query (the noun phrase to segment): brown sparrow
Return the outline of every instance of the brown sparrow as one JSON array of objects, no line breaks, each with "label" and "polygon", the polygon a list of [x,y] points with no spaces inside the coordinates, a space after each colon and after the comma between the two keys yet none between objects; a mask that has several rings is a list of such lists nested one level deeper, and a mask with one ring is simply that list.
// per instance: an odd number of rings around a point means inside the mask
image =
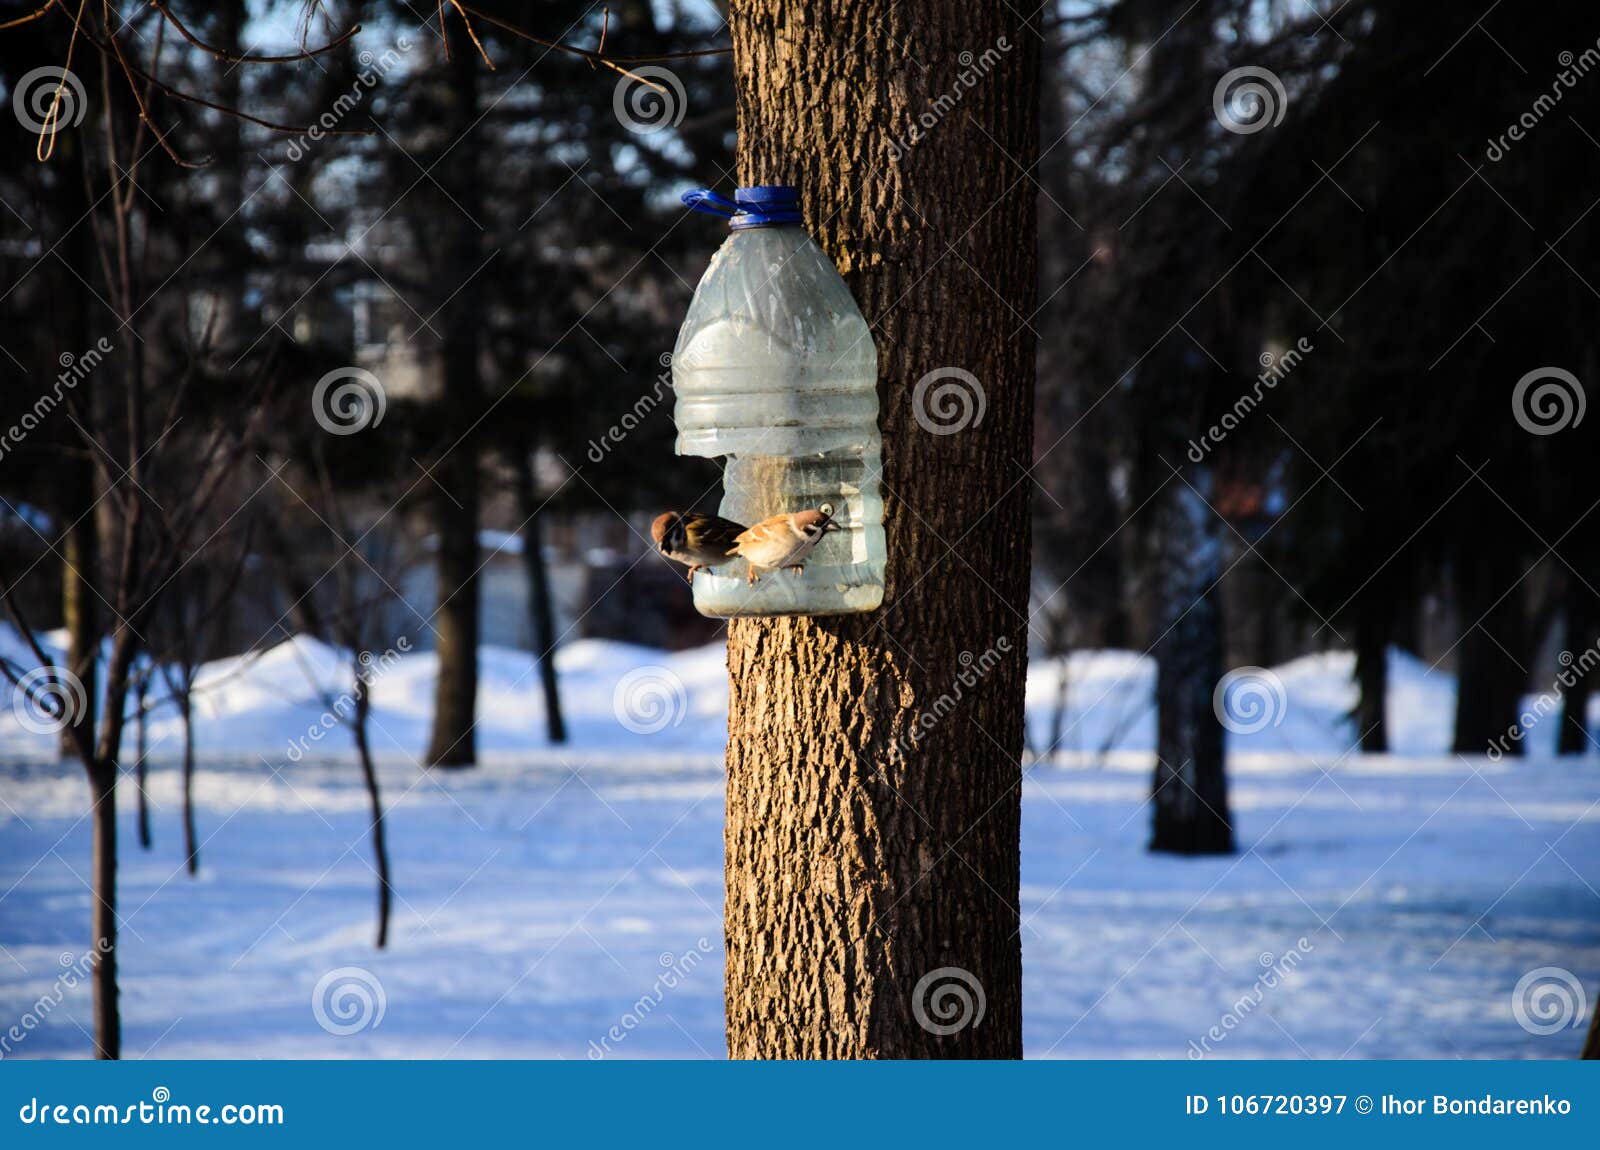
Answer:
[{"label": "brown sparrow", "polygon": [[764,520],[738,535],[729,554],[743,557],[749,566],[747,582],[754,585],[758,580],[760,571],[783,568],[802,572],[804,562],[826,532],[840,530],[839,525],[832,522],[832,509],[825,504],[823,509],[778,515]]},{"label": "brown sparrow", "polygon": [[713,568],[727,562],[736,540],[746,530],[741,524],[713,515],[667,511],[656,517],[651,525],[651,534],[659,552],[666,557],[687,567],[690,583],[697,570]]}]

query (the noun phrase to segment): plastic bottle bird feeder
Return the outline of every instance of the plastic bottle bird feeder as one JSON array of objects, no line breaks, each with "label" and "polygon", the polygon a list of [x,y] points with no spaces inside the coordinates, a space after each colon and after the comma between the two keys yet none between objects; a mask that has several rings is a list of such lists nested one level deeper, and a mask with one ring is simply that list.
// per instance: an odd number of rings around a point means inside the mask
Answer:
[{"label": "plastic bottle bird feeder", "polygon": [[801,226],[798,192],[790,186],[738,188],[734,202],[703,189],[682,197],[690,207],[728,217],[731,231],[698,285],[676,344],[672,362],[678,454],[726,458],[721,516],[747,526],[777,515],[817,508],[839,528],[824,535],[800,571],[761,572],[757,583],[747,583],[748,565],[739,557],[692,580],[695,609],[710,617],[849,614],[875,610],[882,602],[886,549],[880,489],[881,441],[877,425],[877,352],[868,327],[837,269]]}]

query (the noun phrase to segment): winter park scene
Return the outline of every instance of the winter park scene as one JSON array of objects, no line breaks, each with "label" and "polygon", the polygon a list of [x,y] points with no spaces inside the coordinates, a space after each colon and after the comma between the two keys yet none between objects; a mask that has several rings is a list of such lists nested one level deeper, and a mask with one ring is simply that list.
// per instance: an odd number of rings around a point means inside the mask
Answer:
[{"label": "winter park scene", "polygon": [[364,0],[0,4],[0,1035],[0,1059],[626,1059],[1568,1060],[1600,1057],[1600,418],[1585,415],[1600,364],[1600,19],[1572,4],[1445,11],[1382,0],[1047,0],[1040,8],[948,0],[654,0],[409,4]]}]

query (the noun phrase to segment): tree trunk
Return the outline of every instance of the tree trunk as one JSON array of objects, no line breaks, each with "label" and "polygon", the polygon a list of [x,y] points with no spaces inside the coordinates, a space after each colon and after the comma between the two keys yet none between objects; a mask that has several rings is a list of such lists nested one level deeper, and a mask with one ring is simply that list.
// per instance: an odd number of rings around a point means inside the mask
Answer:
[{"label": "tree trunk", "polygon": [[[138,675],[135,691],[136,755],[137,824],[140,846],[147,851],[152,845],[147,788],[147,717],[145,707],[147,699],[148,673]],[[152,666],[145,671],[154,671]]]},{"label": "tree trunk", "polygon": [[[78,756],[78,735],[92,742],[97,722],[99,637],[98,605],[93,584],[99,569],[99,518],[95,509],[100,486],[92,454],[85,450],[64,453],[58,465],[62,495],[61,522],[66,525],[61,544],[63,563],[63,624],[67,634],[67,667],[83,687],[86,706],[73,718],[72,727],[61,731],[60,751],[65,758]],[[91,210],[86,181],[82,169],[86,140],[64,135],[59,145],[66,150],[61,167],[63,175],[58,192],[63,219],[79,222],[59,239],[61,275],[48,281],[59,286],[59,294],[52,297],[52,307],[64,321],[65,350],[76,356],[89,349],[94,339],[87,309],[90,302],[77,279],[95,265],[94,232],[81,223]],[[76,384],[78,417],[87,436],[94,435],[100,424],[99,409],[106,401],[92,371]]]},{"label": "tree trunk", "polygon": [[[739,183],[798,185],[811,231],[849,283],[878,341],[888,564],[885,605],[871,617],[742,619],[729,625],[730,696],[726,834],[727,1047],[732,1057],[1020,1057],[1019,818],[1029,572],[1031,422],[1035,339],[1023,319],[1034,312],[1037,225],[1034,188],[1025,175],[1037,152],[1038,36],[1009,7],[948,0],[829,0],[803,8],[773,0],[733,4]],[[957,434],[936,435],[922,428],[911,410],[914,384],[929,371],[954,366],[975,375],[988,411]],[[893,143],[953,90],[961,108],[909,147]],[[956,77],[986,51],[993,68],[963,88]],[[943,696],[954,702],[934,731],[918,725]]]},{"label": "tree trunk", "polygon": [[369,800],[370,822],[378,884],[378,922],[375,946],[379,949],[386,947],[391,909],[392,889],[385,831],[384,814],[376,769],[367,734],[370,697],[358,663],[355,684],[355,709],[352,728]]},{"label": "tree trunk", "polygon": [[1355,678],[1358,689],[1358,699],[1351,717],[1355,724],[1362,753],[1383,754],[1388,752],[1386,705],[1388,681],[1386,655],[1390,629],[1387,605],[1368,601],[1364,598],[1358,607],[1355,619]]},{"label": "tree trunk", "polygon": [[92,869],[91,938],[97,956],[92,974],[95,1055],[97,1059],[120,1059],[120,1019],[118,999],[116,942],[117,938],[116,901],[117,834],[115,788],[117,770],[115,762],[101,760],[88,769],[92,804]]},{"label": "tree trunk", "polygon": [[1487,546],[1481,552],[1460,558],[1456,580],[1459,623],[1464,633],[1456,650],[1458,682],[1453,749],[1458,754],[1482,755],[1493,745],[1506,755],[1524,754],[1523,740],[1507,737],[1518,721],[1519,707],[1526,679],[1523,653],[1527,645],[1522,635],[1522,603],[1520,589],[1515,584],[1518,572],[1496,549]]},{"label": "tree trunk", "polygon": [[[98,522],[93,510],[95,479],[91,465],[70,458],[62,464],[63,482],[67,489],[67,512],[70,524],[63,537],[63,621],[67,636],[67,668],[83,687],[86,705],[72,717],[71,726],[81,728],[81,734],[92,741],[97,718],[97,682],[98,633],[94,595],[89,579],[98,562]],[[74,730],[68,728],[61,731],[60,750],[64,756],[77,756]],[[91,386],[91,380],[85,379],[79,386]]]},{"label": "tree trunk", "polygon": [[[1572,656],[1574,664],[1599,641],[1600,616],[1593,594],[1581,579],[1569,572],[1565,609],[1564,650]],[[1587,716],[1593,685],[1588,672],[1563,668],[1576,677],[1574,683],[1562,690],[1562,711],[1558,741],[1558,753],[1562,755],[1584,755],[1592,744],[1588,732]],[[1582,568],[1592,572],[1593,566]]]},{"label": "tree trunk", "polygon": [[1224,736],[1213,695],[1223,674],[1222,607],[1218,580],[1222,572],[1220,531],[1223,525],[1206,501],[1212,498],[1212,478],[1207,467],[1187,468],[1184,483],[1175,478],[1167,490],[1159,535],[1160,625],[1163,630],[1155,645],[1158,742],[1152,797],[1153,819],[1149,850],[1187,855],[1232,853],[1233,840],[1226,786]]},{"label": "tree trunk", "polygon": [[441,137],[447,150],[438,158],[439,182],[446,191],[438,206],[444,271],[439,286],[448,295],[440,309],[443,392],[440,402],[443,449],[433,468],[438,604],[434,618],[438,667],[433,724],[425,761],[431,766],[471,766],[475,761],[475,712],[479,631],[479,485],[476,424],[479,418],[479,326],[483,321],[478,218],[481,214],[481,190],[475,169],[478,150],[467,136],[477,120],[477,71],[482,64],[470,50],[453,53],[443,100]]},{"label": "tree trunk", "polygon": [[[98,955],[92,978],[96,1057],[100,1059],[120,1059],[120,1011],[117,980],[117,838],[115,791],[122,745],[125,709],[130,687],[130,672],[137,652],[137,619],[119,627],[115,635],[106,673],[107,688],[98,741],[86,764],[92,799],[92,890],[91,925],[92,943]],[[136,549],[140,535],[136,508],[134,522],[125,541],[125,551]]]},{"label": "tree trunk", "polygon": [[191,691],[193,684],[193,675],[185,668],[186,686],[179,700],[183,733],[183,765],[182,769],[184,837],[187,871],[192,876],[198,873],[198,843],[193,800],[194,750]]},{"label": "tree trunk", "polygon": [[547,725],[547,736],[550,744],[565,744],[566,738],[555,660],[556,639],[554,633],[553,614],[547,567],[543,547],[542,513],[537,502],[530,459],[527,452],[513,447],[510,451],[519,516],[523,523],[523,553],[528,585],[532,646],[541,681]]}]

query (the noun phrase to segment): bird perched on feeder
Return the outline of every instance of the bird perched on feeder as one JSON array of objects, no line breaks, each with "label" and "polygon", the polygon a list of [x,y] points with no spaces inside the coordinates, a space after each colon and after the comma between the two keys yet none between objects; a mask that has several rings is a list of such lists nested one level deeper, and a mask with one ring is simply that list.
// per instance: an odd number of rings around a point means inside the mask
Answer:
[{"label": "bird perched on feeder", "polygon": [[691,583],[696,570],[714,568],[727,562],[732,548],[745,529],[743,525],[717,516],[690,512],[667,511],[656,517],[652,523],[651,534],[659,552],[669,559],[688,567],[688,576]]},{"label": "bird perched on feeder", "polygon": [[820,509],[777,515],[760,522],[738,535],[729,554],[743,557],[749,566],[747,581],[751,585],[758,581],[760,571],[782,569],[802,571],[804,563],[825,533],[840,530],[840,526],[832,521],[833,508],[825,503]]}]

